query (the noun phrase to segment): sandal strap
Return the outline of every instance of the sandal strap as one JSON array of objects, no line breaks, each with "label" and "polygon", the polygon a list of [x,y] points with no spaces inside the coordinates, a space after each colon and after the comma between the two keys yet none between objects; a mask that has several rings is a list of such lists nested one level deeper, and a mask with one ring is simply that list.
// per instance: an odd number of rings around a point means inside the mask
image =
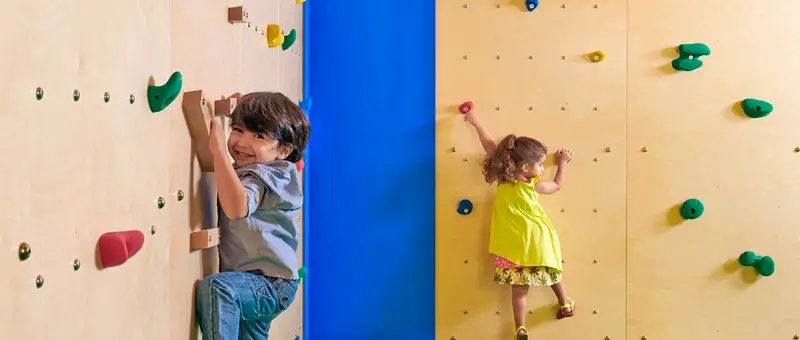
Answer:
[{"label": "sandal strap", "polygon": [[524,330],[527,331],[527,330],[525,326],[519,326],[516,330],[516,331],[518,334],[520,330]]},{"label": "sandal strap", "polygon": [[574,304],[575,304],[574,300],[569,299],[571,300],[566,304],[565,304],[560,307],[562,310],[568,308],[572,309],[573,307],[574,309]]}]

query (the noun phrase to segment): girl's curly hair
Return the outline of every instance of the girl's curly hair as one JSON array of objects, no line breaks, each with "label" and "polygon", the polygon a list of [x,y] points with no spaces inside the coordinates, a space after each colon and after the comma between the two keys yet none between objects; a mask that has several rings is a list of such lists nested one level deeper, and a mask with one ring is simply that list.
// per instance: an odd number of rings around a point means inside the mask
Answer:
[{"label": "girl's curly hair", "polygon": [[487,154],[482,163],[482,171],[487,183],[492,183],[496,182],[501,183],[515,182],[517,179],[518,168],[524,164],[534,163],[547,154],[547,147],[540,142],[532,138],[523,136],[519,137],[513,134],[509,134],[500,141],[492,154]]}]

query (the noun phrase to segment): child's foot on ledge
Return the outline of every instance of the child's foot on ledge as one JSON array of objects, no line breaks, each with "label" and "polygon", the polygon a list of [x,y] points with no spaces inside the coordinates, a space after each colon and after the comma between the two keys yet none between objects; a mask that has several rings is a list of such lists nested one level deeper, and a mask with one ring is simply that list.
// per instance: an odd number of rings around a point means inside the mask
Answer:
[{"label": "child's foot on ledge", "polygon": [[568,303],[561,306],[557,314],[557,319],[560,319],[574,316],[575,301],[570,299]]},{"label": "child's foot on ledge", "polygon": [[517,332],[516,335],[515,340],[528,340],[528,337],[526,328],[523,326],[521,326],[517,328]]}]

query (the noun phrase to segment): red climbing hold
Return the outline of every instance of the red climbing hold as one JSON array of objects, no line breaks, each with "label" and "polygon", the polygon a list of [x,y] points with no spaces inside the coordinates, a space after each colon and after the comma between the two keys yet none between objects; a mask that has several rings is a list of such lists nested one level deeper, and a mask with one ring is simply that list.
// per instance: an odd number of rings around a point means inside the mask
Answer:
[{"label": "red climbing hold", "polygon": [[473,108],[474,107],[472,102],[470,101],[469,101],[462,103],[459,107],[459,111],[463,114],[465,114],[471,111]]},{"label": "red climbing hold", "polygon": [[304,160],[301,159],[295,163],[298,172],[302,171],[304,167]]},{"label": "red climbing hold", "polygon": [[103,266],[108,267],[118,266],[124,263],[133,256],[142,248],[144,240],[144,235],[141,231],[135,230],[124,231],[105,233],[99,238],[98,245],[99,255]]}]

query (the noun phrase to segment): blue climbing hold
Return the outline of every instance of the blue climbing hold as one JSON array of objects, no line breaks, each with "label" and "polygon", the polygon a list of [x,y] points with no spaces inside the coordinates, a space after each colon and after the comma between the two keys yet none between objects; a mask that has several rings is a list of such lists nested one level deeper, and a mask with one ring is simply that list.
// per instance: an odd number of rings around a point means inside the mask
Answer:
[{"label": "blue climbing hold", "polygon": [[464,199],[459,202],[457,211],[459,214],[466,215],[472,212],[473,206],[472,202],[468,200]]},{"label": "blue climbing hold", "polygon": [[300,101],[299,104],[299,105],[303,112],[304,112],[307,114],[310,112],[312,101],[311,97],[306,97],[305,100]]},{"label": "blue climbing hold", "polygon": [[534,11],[539,5],[539,0],[526,0],[526,7],[529,12],[532,11]]}]

